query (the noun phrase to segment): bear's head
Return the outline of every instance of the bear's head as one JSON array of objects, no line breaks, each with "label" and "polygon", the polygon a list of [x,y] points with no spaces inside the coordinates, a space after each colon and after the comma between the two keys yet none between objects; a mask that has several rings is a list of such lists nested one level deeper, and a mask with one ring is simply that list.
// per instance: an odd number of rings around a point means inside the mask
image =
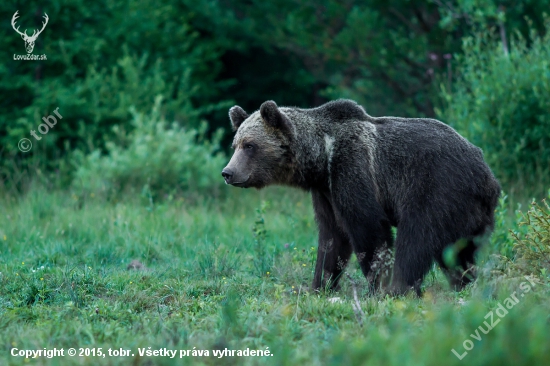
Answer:
[{"label": "bear's head", "polygon": [[293,126],[287,115],[272,101],[267,101],[261,105],[260,110],[248,115],[240,106],[234,106],[228,111],[235,135],[232,146],[234,153],[229,163],[222,171],[222,175],[226,183],[239,187],[246,188],[250,187],[261,188],[271,184],[290,184],[293,173],[293,155],[291,151],[291,146],[295,135]]}]

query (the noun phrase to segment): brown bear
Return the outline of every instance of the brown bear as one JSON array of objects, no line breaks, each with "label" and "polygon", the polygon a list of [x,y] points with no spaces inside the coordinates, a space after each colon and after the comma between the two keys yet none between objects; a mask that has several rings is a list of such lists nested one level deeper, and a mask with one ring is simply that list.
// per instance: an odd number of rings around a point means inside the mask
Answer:
[{"label": "brown bear", "polygon": [[[278,107],[274,101],[263,102],[259,110],[250,115],[238,106],[231,107],[229,114],[235,133],[233,144],[235,152],[222,173],[226,183],[239,187],[262,187],[274,184],[296,186],[311,192],[316,220],[319,228],[319,242],[313,288],[336,288],[341,274],[353,250],[356,254],[365,277],[369,274],[374,253],[384,245],[396,248],[391,293],[402,294],[413,288],[419,295],[422,280],[435,259],[446,272],[452,285],[459,289],[472,280],[472,275],[466,275],[474,264],[477,238],[491,232],[494,225],[494,212],[500,193],[500,186],[485,162],[481,150],[470,143],[449,126],[435,119],[421,118],[371,117],[359,104],[349,100],[337,100],[312,109]],[[443,259],[444,248],[458,242],[462,244],[457,251],[457,266],[450,267]],[[391,227],[397,227],[395,244]]]}]

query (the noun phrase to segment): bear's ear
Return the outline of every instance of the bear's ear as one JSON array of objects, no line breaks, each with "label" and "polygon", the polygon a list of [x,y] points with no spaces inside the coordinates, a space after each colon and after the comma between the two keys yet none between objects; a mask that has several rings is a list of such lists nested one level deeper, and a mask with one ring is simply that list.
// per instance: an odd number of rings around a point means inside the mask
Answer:
[{"label": "bear's ear", "polygon": [[272,127],[276,128],[288,133],[292,130],[292,126],[286,117],[282,114],[277,105],[274,101],[267,101],[262,104],[260,108],[260,112],[261,116],[265,123]]},{"label": "bear's ear", "polygon": [[248,118],[249,116],[242,108],[236,105],[229,109],[229,116],[232,123],[233,131],[237,131],[242,122]]}]

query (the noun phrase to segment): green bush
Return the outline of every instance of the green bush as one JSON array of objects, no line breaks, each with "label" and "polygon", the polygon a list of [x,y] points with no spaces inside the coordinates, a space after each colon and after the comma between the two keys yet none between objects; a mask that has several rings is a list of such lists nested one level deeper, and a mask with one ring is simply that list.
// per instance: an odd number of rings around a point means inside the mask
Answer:
[{"label": "green bush", "polygon": [[[540,204],[533,201],[527,211],[515,210],[515,220],[511,221],[511,216],[507,214],[505,197],[502,197],[499,208],[496,212],[496,221],[495,230],[491,239],[491,246],[485,253],[484,258],[479,267],[481,276],[476,288],[486,296],[494,294],[503,289],[508,290],[519,284],[527,276],[535,278],[538,282],[548,284],[550,280],[550,206],[545,198]],[[550,199],[550,190],[548,190],[548,199]]]},{"label": "green bush", "polygon": [[509,201],[508,196],[502,193],[499,203],[495,212],[495,227],[493,232],[492,232],[489,249],[491,253],[497,253],[509,259],[514,259],[514,251],[515,239],[511,233],[513,232],[520,235],[525,234],[527,228],[519,224],[522,220],[521,204],[517,204],[517,208],[512,210],[513,204]]},{"label": "green bush", "polygon": [[[444,107],[437,111],[440,118],[451,124],[464,136],[473,143],[483,149],[488,162],[507,192],[513,195],[542,195],[550,180],[550,32],[541,38],[533,30],[529,40],[517,34],[512,39],[508,51],[493,37],[485,33],[465,39],[463,46],[464,55],[459,57],[460,73],[457,81],[453,86],[443,88]],[[550,22],[546,19],[547,30]]]},{"label": "green bush", "polygon": [[[118,125],[121,130],[131,131],[130,107],[134,106],[137,111],[147,113],[157,95],[163,94],[162,114],[170,121],[176,121],[188,127],[198,128],[200,117],[209,114],[223,104],[224,116],[229,105],[220,97],[223,87],[215,79],[219,71],[219,46],[216,40],[202,36],[190,25],[193,16],[186,5],[174,0],[159,3],[151,0],[122,2],[111,0],[101,0],[90,4],[80,0],[67,2],[53,1],[46,3],[30,0],[18,11],[21,16],[17,24],[29,31],[41,25],[43,12],[47,13],[51,21],[36,42],[35,54],[47,54],[47,61],[20,62],[12,60],[14,54],[25,53],[22,40],[8,24],[0,30],[0,52],[4,60],[0,66],[0,190],[3,180],[9,188],[20,185],[17,172],[28,170],[33,179],[37,179],[36,166],[49,178],[59,173],[63,187],[70,183],[73,171],[64,163],[75,149],[88,153],[98,148],[105,152],[105,142],[112,141],[111,126]],[[36,141],[28,134],[42,122],[42,117],[50,115],[57,107],[63,118],[40,141]],[[1,19],[11,19],[16,9],[12,4],[4,2],[0,4]],[[16,144],[23,137],[30,138],[34,145],[29,153],[21,153]]]},{"label": "green bush", "polygon": [[139,189],[152,197],[169,194],[185,192],[217,194],[222,180],[219,173],[226,161],[224,154],[220,152],[219,147],[222,131],[218,130],[209,142],[205,137],[207,126],[204,121],[198,129],[186,129],[173,122],[170,126],[160,114],[161,97],[158,97],[150,115],[146,116],[133,110],[133,130],[126,136],[116,125],[114,131],[118,138],[119,143],[107,142],[107,155],[102,155],[99,149],[86,156],[82,153],[76,153],[75,162],[78,166],[73,184],[75,189],[93,193],[108,194]]},{"label": "green bush", "polygon": [[[514,231],[512,234],[516,242],[513,250],[516,252],[515,265],[526,273],[547,278],[550,273],[550,206],[546,200],[543,200],[541,204],[533,202],[530,209],[523,215],[523,220],[519,225],[527,228],[527,232],[523,235]],[[550,189],[547,196],[550,200]]]}]

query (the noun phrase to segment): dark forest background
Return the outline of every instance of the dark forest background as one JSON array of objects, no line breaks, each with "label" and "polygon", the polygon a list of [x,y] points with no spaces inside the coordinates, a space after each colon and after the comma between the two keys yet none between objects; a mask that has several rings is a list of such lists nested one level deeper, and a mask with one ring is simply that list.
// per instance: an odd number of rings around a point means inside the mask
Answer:
[{"label": "dark forest background", "polygon": [[[336,98],[356,99],[373,116],[439,117],[485,151],[485,156],[508,191],[541,196],[548,186],[550,151],[550,50],[545,11],[550,9],[548,0],[515,1],[435,0],[430,1],[400,0],[381,1],[291,0],[257,1],[172,0],[164,1],[61,0],[57,1],[5,1],[0,4],[0,185],[10,192],[23,192],[31,182],[41,180],[59,187],[74,185],[76,177],[84,188],[102,187],[108,191],[148,186],[154,194],[201,189],[215,190],[220,181],[218,173],[231,139],[227,110],[235,103],[252,112],[265,100],[274,99],[278,104],[310,108]],[[33,54],[47,54],[47,61],[15,61],[13,54],[26,54],[22,40],[11,27],[10,19],[18,9],[20,29],[40,29],[45,11],[49,17],[49,24],[38,38]],[[38,142],[28,134],[58,107],[63,119]],[[25,136],[33,142],[32,152],[21,153],[16,145]],[[99,174],[101,182],[90,182]],[[180,153],[188,158],[173,158]]]}]

